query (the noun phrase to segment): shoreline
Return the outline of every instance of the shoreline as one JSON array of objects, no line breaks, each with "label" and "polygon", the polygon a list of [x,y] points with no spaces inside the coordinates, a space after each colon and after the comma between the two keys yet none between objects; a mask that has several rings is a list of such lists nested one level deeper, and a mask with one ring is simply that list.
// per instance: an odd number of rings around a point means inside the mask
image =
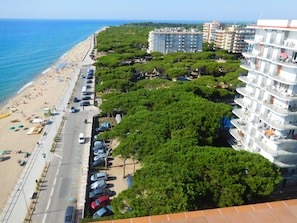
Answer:
[{"label": "shoreline", "polygon": [[[51,120],[57,119],[53,116],[46,116],[44,109],[48,108],[53,111],[58,111],[62,116],[68,104],[64,105],[65,98],[70,98],[72,94],[72,87],[76,82],[84,60],[90,51],[94,33],[91,36],[75,45],[54,63],[42,72],[37,75],[3,103],[1,103],[0,112],[1,119],[0,120],[0,140],[2,147],[1,151],[3,159],[0,162],[0,173],[2,177],[0,184],[2,189],[0,192],[0,208],[3,209],[8,201],[9,197],[22,174],[25,170],[26,165],[22,166],[18,165],[18,160],[23,160],[29,164],[31,160],[30,156],[27,158],[23,157],[25,153],[33,154],[36,149],[36,144],[44,136],[43,132],[51,126],[49,125],[41,126],[41,123],[34,123],[33,120],[39,118]],[[29,133],[31,128],[40,127],[41,131],[33,134]],[[61,63],[66,63],[60,69],[56,70],[57,66],[61,65]],[[51,148],[43,148],[48,151]],[[7,169],[9,169],[9,174],[7,174]],[[11,115],[6,116],[7,113]],[[5,149],[6,153],[3,153]]]},{"label": "shoreline", "polygon": [[18,90],[13,93],[9,96],[7,96],[7,98],[0,102],[0,115],[3,115],[3,109],[6,107],[13,101],[23,92],[29,87],[32,85],[36,84],[42,77],[51,71],[56,69],[60,63],[62,63],[64,58],[66,58],[69,53],[70,52],[81,44],[87,41],[91,38],[93,34],[84,40],[83,40],[72,47],[56,60],[56,61],[46,68],[45,69],[45,70],[41,72],[36,74],[33,78],[26,83]]}]

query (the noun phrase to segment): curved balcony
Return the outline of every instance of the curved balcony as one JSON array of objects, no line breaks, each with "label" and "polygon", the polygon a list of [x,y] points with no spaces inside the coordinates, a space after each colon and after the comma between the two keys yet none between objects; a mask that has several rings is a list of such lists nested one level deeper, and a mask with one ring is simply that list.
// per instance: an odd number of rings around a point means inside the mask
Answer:
[{"label": "curved balcony", "polygon": [[267,86],[266,89],[267,92],[273,96],[285,101],[292,101],[297,100],[297,94],[290,94],[286,92],[275,88],[270,86]]},{"label": "curved balcony", "polygon": [[263,104],[266,108],[275,113],[279,115],[284,116],[297,115],[297,109],[293,109],[283,108],[277,105],[269,103],[270,102],[264,101]]},{"label": "curved balcony", "polygon": [[236,98],[238,99],[234,99],[234,103],[235,103],[240,106],[244,108],[248,108],[250,105],[250,103],[246,102],[247,101],[243,98]]},{"label": "curved balcony", "polygon": [[238,130],[242,130],[244,132],[247,128],[248,122],[242,119],[231,119],[230,121],[233,126],[235,126]]},{"label": "curved balcony", "polygon": [[266,115],[262,115],[260,118],[266,123],[273,128],[280,131],[285,130],[296,129],[297,127],[297,122],[295,123],[283,123],[282,121],[276,120],[271,118]]}]

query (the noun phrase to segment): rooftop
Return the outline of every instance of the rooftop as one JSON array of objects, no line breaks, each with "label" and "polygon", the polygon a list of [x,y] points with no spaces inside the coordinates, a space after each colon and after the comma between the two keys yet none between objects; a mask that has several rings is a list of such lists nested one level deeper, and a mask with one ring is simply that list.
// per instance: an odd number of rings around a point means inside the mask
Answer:
[{"label": "rooftop", "polygon": [[100,221],[100,223],[218,223],[216,222],[225,223],[235,223],[239,222],[250,223],[288,223],[297,222],[297,199],[293,199],[287,200],[273,202],[269,202],[250,205],[236,206],[232,207],[212,209],[189,212],[162,215],[116,220]]}]

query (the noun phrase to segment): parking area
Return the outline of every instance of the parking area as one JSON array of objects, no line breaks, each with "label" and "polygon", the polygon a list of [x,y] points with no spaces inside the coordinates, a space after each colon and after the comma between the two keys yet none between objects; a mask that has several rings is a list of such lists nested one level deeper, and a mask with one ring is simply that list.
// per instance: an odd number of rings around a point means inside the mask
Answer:
[{"label": "parking area", "polygon": [[[106,185],[98,181],[99,189],[103,184],[102,188],[110,190],[105,193],[110,193],[109,197],[111,201],[115,197],[122,191],[128,189],[127,176],[133,176],[135,171],[140,168],[140,164],[135,162],[131,159],[126,159],[124,169],[124,161],[118,157],[112,157],[112,152],[118,145],[120,141],[114,140],[104,142],[95,140],[94,135],[98,134],[99,128],[95,125],[97,128],[97,130],[92,130],[93,134],[91,138],[92,139],[90,149],[90,165],[88,177],[88,181],[86,193],[86,198],[85,213],[89,216],[93,216],[99,209],[103,207],[99,205],[94,209],[91,207],[94,206],[94,201],[99,198],[107,194],[101,194],[101,190],[97,190],[100,194],[94,196],[95,197],[90,198],[90,192],[92,196],[94,195],[91,193],[97,189],[91,189],[90,185],[95,182],[90,180],[91,176],[99,172],[103,172],[107,173]],[[105,152],[109,153],[106,158],[107,166],[105,162],[100,162],[94,166],[95,160],[100,160],[100,156],[104,157]],[[105,149],[101,151],[102,147],[105,147]],[[108,202],[104,205],[107,206]],[[105,121],[99,123],[105,123]],[[101,158],[103,160],[104,158]]]}]

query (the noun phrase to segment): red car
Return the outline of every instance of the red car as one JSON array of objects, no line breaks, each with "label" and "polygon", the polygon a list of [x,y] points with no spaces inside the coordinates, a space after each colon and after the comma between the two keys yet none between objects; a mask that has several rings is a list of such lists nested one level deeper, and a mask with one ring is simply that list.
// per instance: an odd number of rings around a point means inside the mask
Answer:
[{"label": "red car", "polygon": [[94,209],[98,209],[110,204],[110,200],[108,195],[103,195],[105,196],[102,196],[98,198],[94,201],[91,203],[91,207]]}]

